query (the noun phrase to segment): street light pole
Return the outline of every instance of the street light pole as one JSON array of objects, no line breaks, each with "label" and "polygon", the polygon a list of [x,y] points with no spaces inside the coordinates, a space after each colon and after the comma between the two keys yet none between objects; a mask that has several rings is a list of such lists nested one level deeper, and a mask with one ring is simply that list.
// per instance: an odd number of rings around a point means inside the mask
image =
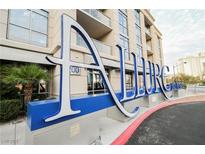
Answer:
[{"label": "street light pole", "polygon": [[174,78],[174,82],[176,82],[175,71],[175,66],[173,64],[173,68]]},{"label": "street light pole", "polygon": [[184,62],[177,65],[173,65],[173,69],[174,77],[174,82],[176,82],[176,79],[175,68],[183,64],[184,64],[188,63],[185,61]]}]

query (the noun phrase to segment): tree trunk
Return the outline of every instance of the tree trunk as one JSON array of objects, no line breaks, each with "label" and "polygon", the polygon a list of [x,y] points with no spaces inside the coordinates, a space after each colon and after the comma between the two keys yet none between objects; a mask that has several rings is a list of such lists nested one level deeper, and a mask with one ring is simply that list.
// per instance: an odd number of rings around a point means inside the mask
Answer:
[{"label": "tree trunk", "polygon": [[30,101],[32,96],[33,86],[32,84],[28,84],[24,85],[23,94],[24,92],[24,103],[26,104]]}]

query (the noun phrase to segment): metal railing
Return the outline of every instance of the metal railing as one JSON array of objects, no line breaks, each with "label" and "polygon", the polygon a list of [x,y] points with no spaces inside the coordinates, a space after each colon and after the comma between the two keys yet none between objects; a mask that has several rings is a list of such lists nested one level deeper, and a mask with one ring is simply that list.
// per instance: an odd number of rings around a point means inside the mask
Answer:
[{"label": "metal railing", "polygon": [[187,88],[187,93],[190,94],[198,94],[205,93],[205,86],[193,85],[188,85]]},{"label": "metal railing", "polygon": [[111,55],[112,50],[111,47],[111,46],[103,44],[103,43],[97,40],[93,39],[92,39],[98,51],[103,53]]},{"label": "metal railing", "polygon": [[150,45],[146,45],[146,49],[147,51],[151,51],[151,46]]},{"label": "metal railing", "polygon": [[87,13],[93,17],[97,19],[103,23],[104,24],[110,27],[111,26],[111,22],[110,18],[106,16],[102,13],[96,9],[83,9],[81,10]]},{"label": "metal railing", "polygon": [[[112,54],[112,50],[111,46],[107,45],[100,41],[93,39],[92,39],[98,51],[103,53],[111,55]],[[77,45],[87,48],[88,48],[85,42],[82,37],[81,38],[79,34],[77,34]]]},{"label": "metal railing", "polygon": [[150,28],[149,30],[146,26],[145,28],[145,32],[149,35],[151,36],[151,35]]}]

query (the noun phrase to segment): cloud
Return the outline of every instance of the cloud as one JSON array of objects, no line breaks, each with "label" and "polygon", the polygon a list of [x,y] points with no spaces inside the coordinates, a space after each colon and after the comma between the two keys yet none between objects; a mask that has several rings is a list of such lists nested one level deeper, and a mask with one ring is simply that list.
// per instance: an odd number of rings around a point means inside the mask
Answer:
[{"label": "cloud", "polygon": [[170,67],[174,65],[179,58],[189,55],[193,55],[200,51],[205,51],[205,10],[151,10],[151,12],[155,18],[156,20],[156,26],[159,28],[163,35],[163,48],[165,59],[165,63],[170,66]]}]

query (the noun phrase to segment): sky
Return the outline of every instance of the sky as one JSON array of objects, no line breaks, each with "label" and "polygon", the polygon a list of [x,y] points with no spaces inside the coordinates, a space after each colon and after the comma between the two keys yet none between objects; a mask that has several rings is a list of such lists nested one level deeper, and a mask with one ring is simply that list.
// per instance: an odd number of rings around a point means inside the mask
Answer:
[{"label": "sky", "polygon": [[205,10],[151,10],[151,12],[155,19],[155,24],[161,32],[163,36],[162,37],[162,42],[165,61],[165,64],[169,66],[170,68],[177,63],[177,59],[190,55],[194,55],[198,53],[199,52],[204,51],[205,53]]}]

